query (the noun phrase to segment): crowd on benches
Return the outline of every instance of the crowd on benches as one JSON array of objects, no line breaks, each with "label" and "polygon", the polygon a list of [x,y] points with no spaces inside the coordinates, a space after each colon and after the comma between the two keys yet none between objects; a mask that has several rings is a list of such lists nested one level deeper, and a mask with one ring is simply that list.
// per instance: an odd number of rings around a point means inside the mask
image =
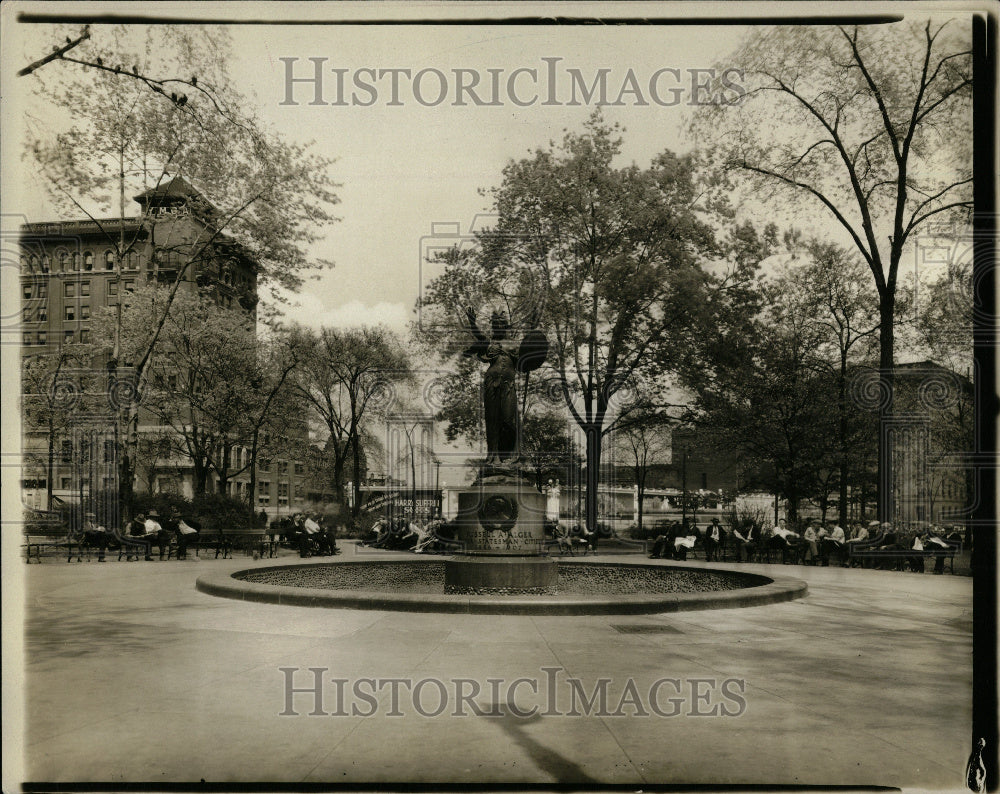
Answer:
[{"label": "crowd on benches", "polygon": [[723,527],[717,517],[707,527],[699,528],[694,523],[674,522],[652,542],[650,558],[685,560],[688,554],[698,548],[704,551],[706,561],[729,559],[737,562],[770,561],[776,556],[783,563],[828,566],[832,563],[846,567],[858,567],[923,572],[926,558],[935,558],[935,574],[943,574],[945,561],[950,560],[954,569],[954,556],[962,550],[963,535],[958,527],[934,525],[912,530],[895,531],[890,523],[869,522],[852,524],[846,530],[837,523],[810,519],[797,532],[788,528],[785,519],[779,519],[777,526],[746,522],[741,526]]},{"label": "crowd on benches", "polygon": [[298,551],[300,558],[334,556],[341,553],[337,543],[337,528],[330,519],[317,513],[298,513],[292,516],[271,522],[270,555],[273,556],[279,544],[283,543]]},{"label": "crowd on benches", "polygon": [[415,553],[454,553],[453,533],[446,530],[448,522],[441,518],[432,518],[423,520],[400,518],[392,519],[384,517],[376,521],[372,527],[361,539],[361,545],[378,549],[411,551]]},{"label": "crowd on benches", "polygon": [[64,530],[65,534],[26,535],[25,549],[27,562],[31,562],[33,558],[39,562],[43,553],[65,553],[69,563],[75,558],[82,562],[84,554],[89,560],[94,553],[98,562],[107,562],[108,552],[117,552],[117,559],[155,561],[188,559],[189,550],[215,546],[215,556],[229,557],[236,545],[236,535],[218,530],[203,533],[201,523],[192,516],[184,514],[174,506],[164,517],[154,509],[138,513],[120,529],[103,527],[93,512],[84,512],[81,523]]}]

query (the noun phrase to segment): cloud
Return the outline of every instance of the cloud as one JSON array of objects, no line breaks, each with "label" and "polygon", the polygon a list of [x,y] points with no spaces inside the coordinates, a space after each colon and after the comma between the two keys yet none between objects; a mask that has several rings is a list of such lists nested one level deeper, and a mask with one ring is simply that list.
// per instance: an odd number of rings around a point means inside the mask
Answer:
[{"label": "cloud", "polygon": [[401,302],[380,301],[370,305],[356,298],[333,308],[326,306],[318,296],[306,293],[294,296],[290,305],[285,307],[284,314],[286,320],[316,329],[323,327],[347,328],[382,324],[402,335],[408,332],[408,323],[411,319],[411,310]]}]

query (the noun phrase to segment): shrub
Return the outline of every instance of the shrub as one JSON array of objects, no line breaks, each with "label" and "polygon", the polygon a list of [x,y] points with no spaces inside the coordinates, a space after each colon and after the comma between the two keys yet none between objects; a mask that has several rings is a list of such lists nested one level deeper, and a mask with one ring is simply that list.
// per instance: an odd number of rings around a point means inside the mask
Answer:
[{"label": "shrub", "polygon": [[[257,522],[256,515],[252,519],[244,502],[237,498],[222,494],[204,494],[195,497],[190,504],[190,509],[201,523],[203,531],[239,529],[253,528]],[[158,497],[178,498],[158,493]]]}]

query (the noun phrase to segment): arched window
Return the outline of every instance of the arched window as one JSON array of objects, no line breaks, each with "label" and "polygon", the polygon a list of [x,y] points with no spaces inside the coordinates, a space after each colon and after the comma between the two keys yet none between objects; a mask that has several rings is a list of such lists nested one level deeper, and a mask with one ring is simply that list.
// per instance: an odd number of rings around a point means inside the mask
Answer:
[{"label": "arched window", "polygon": [[29,268],[30,272],[35,273],[39,272],[40,262],[38,255],[32,255],[30,258],[30,264]]},{"label": "arched window", "polygon": [[114,269],[115,263],[115,253],[111,250],[106,250],[104,257],[105,265],[105,269],[109,271]]},{"label": "arched window", "polygon": [[78,252],[74,252],[71,257],[72,263],[72,271],[80,271],[80,255]]},{"label": "arched window", "polygon": [[83,256],[84,260],[84,270],[89,271],[93,271],[94,261],[94,256],[92,251],[86,251]]},{"label": "arched window", "polygon": [[68,269],[68,252],[64,249],[57,252],[58,272],[66,272]]},{"label": "arched window", "polygon": [[45,273],[49,272],[51,265],[51,258],[48,254],[44,254],[41,259],[41,272]]}]

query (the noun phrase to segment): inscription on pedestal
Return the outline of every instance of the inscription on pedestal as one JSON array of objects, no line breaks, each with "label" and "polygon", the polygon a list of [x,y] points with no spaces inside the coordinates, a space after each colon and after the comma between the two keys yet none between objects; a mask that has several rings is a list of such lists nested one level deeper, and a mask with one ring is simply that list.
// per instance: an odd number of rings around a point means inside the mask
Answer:
[{"label": "inscription on pedestal", "polygon": [[462,553],[470,554],[533,556],[541,554],[544,549],[544,497],[527,481],[474,486],[459,494],[459,508],[458,512],[459,538],[465,544]]}]

